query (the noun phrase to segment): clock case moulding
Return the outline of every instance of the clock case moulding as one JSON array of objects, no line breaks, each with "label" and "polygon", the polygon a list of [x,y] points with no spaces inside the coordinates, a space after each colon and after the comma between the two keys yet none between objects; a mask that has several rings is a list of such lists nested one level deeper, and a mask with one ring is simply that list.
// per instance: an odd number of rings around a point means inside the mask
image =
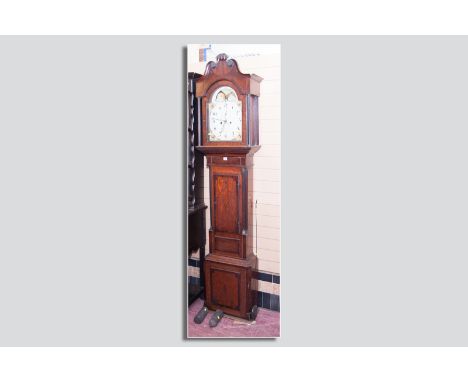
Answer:
[{"label": "clock case moulding", "polygon": [[[237,62],[224,54],[219,54],[216,62],[208,62],[203,76],[196,80],[196,94],[199,104],[199,113],[201,132],[197,149],[206,155],[210,184],[210,219],[209,242],[210,252],[205,259],[205,283],[206,287],[205,304],[211,310],[221,309],[228,314],[251,320],[255,318],[257,310],[257,258],[253,251],[253,156],[259,149],[259,127],[258,100],[262,78],[254,74],[245,74],[240,72]],[[214,92],[222,86],[228,86],[235,90],[239,99],[242,103],[242,141],[211,141],[207,140],[208,124],[208,105]]]}]

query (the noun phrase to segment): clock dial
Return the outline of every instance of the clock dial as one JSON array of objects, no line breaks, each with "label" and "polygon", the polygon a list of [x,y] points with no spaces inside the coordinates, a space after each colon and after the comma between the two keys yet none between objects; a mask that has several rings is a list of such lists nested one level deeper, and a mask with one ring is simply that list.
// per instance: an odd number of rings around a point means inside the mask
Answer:
[{"label": "clock dial", "polygon": [[209,121],[208,128],[208,141],[242,141],[242,102],[238,100],[237,94],[231,87],[223,86],[215,91],[208,106]]}]

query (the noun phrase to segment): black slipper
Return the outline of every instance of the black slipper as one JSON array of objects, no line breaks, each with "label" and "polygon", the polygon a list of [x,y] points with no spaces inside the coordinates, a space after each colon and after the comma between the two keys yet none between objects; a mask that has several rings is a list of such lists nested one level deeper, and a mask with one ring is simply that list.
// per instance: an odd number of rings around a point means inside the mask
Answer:
[{"label": "black slipper", "polygon": [[204,306],[197,314],[194,319],[194,322],[198,324],[201,324],[204,320],[208,313],[208,308]]},{"label": "black slipper", "polygon": [[218,310],[215,311],[210,319],[209,324],[210,327],[216,327],[221,319],[224,315],[223,311],[222,311],[218,309]]}]

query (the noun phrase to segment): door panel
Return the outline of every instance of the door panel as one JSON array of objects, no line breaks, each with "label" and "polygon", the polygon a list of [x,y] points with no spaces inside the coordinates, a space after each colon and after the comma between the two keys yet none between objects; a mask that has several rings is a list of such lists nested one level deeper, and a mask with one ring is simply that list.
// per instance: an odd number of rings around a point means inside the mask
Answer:
[{"label": "door panel", "polygon": [[239,197],[240,177],[236,175],[213,175],[214,189],[214,218],[216,231],[219,231],[233,233],[237,233],[239,229]]},{"label": "door panel", "polygon": [[223,306],[230,309],[239,310],[240,308],[241,290],[240,292],[241,279],[240,281],[241,276],[240,272],[222,269],[210,268],[211,295],[213,304]]}]

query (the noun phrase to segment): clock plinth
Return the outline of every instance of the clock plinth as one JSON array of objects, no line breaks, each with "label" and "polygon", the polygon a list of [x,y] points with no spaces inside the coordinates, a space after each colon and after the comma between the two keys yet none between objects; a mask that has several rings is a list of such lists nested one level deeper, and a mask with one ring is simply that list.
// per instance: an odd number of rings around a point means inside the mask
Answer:
[{"label": "clock plinth", "polygon": [[257,267],[257,257],[253,254],[244,259],[229,259],[213,254],[209,254],[205,260],[205,276],[206,280],[205,303],[210,310],[215,310],[220,309],[229,314],[250,320],[255,318],[252,314],[257,304],[257,280],[254,274]]},{"label": "clock plinth", "polygon": [[258,102],[260,77],[241,73],[236,62],[223,54],[217,57],[217,63],[209,62],[204,76],[197,80],[197,96],[199,100],[202,131],[201,138],[196,149],[205,154],[209,172],[210,214],[209,246],[210,252],[205,259],[206,306],[211,310],[221,309],[226,313],[246,319],[255,319],[257,308],[257,280],[256,276],[257,260],[253,250],[253,155],[260,149],[258,129]]}]

